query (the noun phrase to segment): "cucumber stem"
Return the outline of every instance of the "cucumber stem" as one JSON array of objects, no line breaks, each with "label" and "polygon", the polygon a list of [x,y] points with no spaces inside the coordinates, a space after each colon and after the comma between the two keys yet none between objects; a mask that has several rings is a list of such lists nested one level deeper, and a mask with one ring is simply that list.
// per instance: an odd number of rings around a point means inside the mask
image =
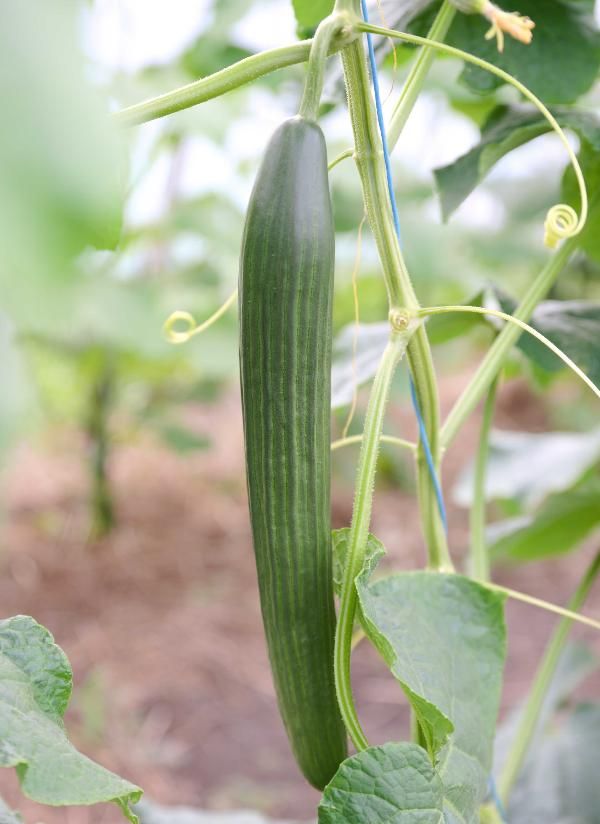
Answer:
[{"label": "cucumber stem", "polygon": [[317,29],[311,47],[305,84],[299,111],[299,116],[313,122],[317,122],[321,96],[323,91],[325,68],[332,40],[343,26],[344,17],[335,13],[323,20]]},{"label": "cucumber stem", "polygon": [[[116,112],[113,116],[114,121],[121,126],[128,127],[137,125],[178,112],[220,96],[281,68],[305,62],[309,59],[313,39],[269,50],[250,56],[206,77],[161,95],[130,106]],[[340,48],[344,44],[334,42],[333,50]]]},{"label": "cucumber stem", "polygon": [[[391,313],[406,311],[410,314],[417,312],[419,305],[397,238],[390,204],[378,126],[372,100],[367,65],[362,44],[357,42],[348,46],[342,53],[355,146],[355,157],[362,185],[366,212],[381,260]],[[440,458],[439,437],[439,407],[435,374],[425,328],[419,327],[411,339],[408,349],[408,358],[419,404],[426,426],[435,468],[439,471]],[[444,529],[440,517],[435,491],[423,449],[420,444],[417,459],[417,473],[422,526],[427,545],[429,567],[436,569],[452,570]]]},{"label": "cucumber stem", "polygon": [[[508,354],[522,333],[521,329],[514,324],[509,323],[503,328],[486,354],[472,379],[455,404],[443,425],[441,432],[442,450],[448,447],[466,420],[489,388],[502,366]],[[532,283],[512,316],[524,322],[529,320],[536,306],[548,293],[577,246],[577,237],[566,241],[553,255]]]},{"label": "cucumber stem", "polygon": [[334,677],[341,714],[352,742],[358,751],[365,749],[369,745],[358,718],[352,692],[350,667],[354,620],[357,603],[355,580],[362,568],[368,539],[372,508],[372,502],[377,460],[386,404],[394,371],[404,349],[402,333],[393,330],[377,370],[370,396],[365,421],[364,430],[357,471],[356,489],[350,531],[346,564],[344,572],[335,640],[334,661]]},{"label": "cucumber stem", "polygon": [[490,577],[490,564],[485,535],[486,513],[486,479],[490,444],[489,440],[494,413],[499,379],[498,375],[492,383],[488,391],[484,406],[475,465],[473,485],[474,490],[469,522],[470,526],[470,547],[472,575],[476,580],[486,583]]},{"label": "cucumber stem", "polygon": [[[387,133],[390,150],[396,145],[417,100],[427,75],[436,56],[436,50],[430,47],[422,46],[417,57],[403,86],[393,112]],[[443,41],[448,32],[457,10],[446,0],[444,1],[427,35],[428,40]]]}]

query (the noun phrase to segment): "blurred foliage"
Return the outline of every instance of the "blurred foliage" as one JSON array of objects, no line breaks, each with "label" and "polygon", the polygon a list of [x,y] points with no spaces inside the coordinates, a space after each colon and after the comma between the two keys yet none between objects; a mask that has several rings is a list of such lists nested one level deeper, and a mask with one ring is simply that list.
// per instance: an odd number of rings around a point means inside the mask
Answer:
[{"label": "blurred foliage", "polygon": [[[185,406],[217,397],[220,385],[237,377],[237,326],[234,310],[194,342],[175,348],[162,339],[162,323],[173,310],[184,309],[201,321],[219,307],[235,286],[245,204],[268,132],[298,105],[304,73],[302,66],[275,73],[215,101],[117,135],[105,112],[163,92],[220,69],[253,51],[240,26],[254,13],[248,0],[215,0],[199,31],[190,33],[174,60],[150,61],[131,72],[118,64],[94,65],[81,51],[79,4],[62,0],[42,12],[27,0],[11,11],[0,31],[0,101],[9,127],[0,135],[0,241],[4,252],[0,265],[0,335],[3,342],[2,377],[9,388],[0,405],[0,449],[32,429],[53,421],[106,435],[106,460],[112,443],[145,428],[174,450],[185,452],[209,447],[205,435],[188,427]],[[481,301],[495,283],[497,294],[520,294],[542,261],[541,222],[547,205],[560,198],[561,166],[542,175],[522,164],[517,187],[506,161],[516,147],[520,153],[546,128],[530,110],[518,105],[494,82],[466,69],[454,61],[443,59],[433,64],[421,110],[420,139],[430,163],[416,162],[399,147],[394,158],[406,259],[423,304]],[[538,2],[527,0],[527,10],[536,20],[537,52],[509,44],[501,59],[481,36],[481,20],[458,16],[451,35],[454,42],[518,71],[525,82],[528,66],[537,66],[533,84],[549,100],[569,101],[590,87],[597,73],[597,41],[586,16],[589,3]],[[361,325],[385,322],[387,301],[372,236],[365,226],[359,249],[356,235],[363,213],[359,180],[352,160],[343,162],[331,173],[332,197],[338,234],[334,326],[343,346],[336,367],[348,384],[355,305],[352,278],[355,265]],[[446,316],[427,322],[442,370],[470,357],[470,350],[490,341],[495,330],[477,316]],[[552,296],[557,300],[592,299],[600,294],[595,233],[596,210],[583,244],[586,252],[573,261]],[[372,15],[384,14],[389,25],[424,30],[438,4],[424,1],[372,4]],[[597,117],[564,107],[556,112],[583,140],[582,160],[593,179],[598,150]],[[331,158],[349,145],[350,131],[339,87],[324,108],[322,119]],[[520,345],[532,361],[514,360],[512,369],[547,385],[556,378],[547,356],[522,338]],[[400,88],[416,49],[399,45],[394,60],[386,57],[387,41],[375,40],[394,96]],[[103,426],[90,428],[90,409],[109,363],[112,389]],[[294,2],[298,30],[308,36],[331,4]],[[558,21],[568,38],[547,66],[545,44]],[[480,129],[482,141],[457,140],[457,158],[442,149],[445,136]],[[463,202],[449,227],[441,223],[436,184],[444,202]],[[339,61],[331,60],[331,90],[339,86]],[[488,215],[482,219],[472,198],[484,194]],[[569,171],[562,184],[569,199],[575,198]],[[578,51],[568,39],[585,34],[585,48]],[[567,47],[577,57],[567,66],[561,56]],[[349,403],[353,387],[346,385],[341,403]],[[587,352],[593,360],[595,349],[587,330]],[[582,346],[580,313],[573,324]],[[560,322],[561,346],[567,323]],[[434,179],[431,167],[444,165]]]}]

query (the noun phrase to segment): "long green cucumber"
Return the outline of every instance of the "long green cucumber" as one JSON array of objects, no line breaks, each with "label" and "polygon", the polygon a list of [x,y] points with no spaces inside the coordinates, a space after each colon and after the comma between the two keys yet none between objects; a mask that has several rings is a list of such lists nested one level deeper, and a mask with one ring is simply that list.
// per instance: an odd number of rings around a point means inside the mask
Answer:
[{"label": "long green cucumber", "polygon": [[335,612],[332,587],[330,504],[330,389],[334,232],[328,183],[326,145],[320,128],[312,121],[297,117],[284,122],[270,140],[249,203],[242,246],[239,289],[241,382],[249,505],[264,627],[280,710],[296,760],[308,781],[320,790],[327,784],[346,755],[346,735],[337,704],[333,675]]}]

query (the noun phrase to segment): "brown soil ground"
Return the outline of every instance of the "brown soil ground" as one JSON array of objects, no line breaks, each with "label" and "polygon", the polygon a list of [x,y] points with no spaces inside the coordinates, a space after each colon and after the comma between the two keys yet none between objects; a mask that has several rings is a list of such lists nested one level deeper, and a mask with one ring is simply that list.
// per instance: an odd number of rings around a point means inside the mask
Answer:
[{"label": "brown soil ground", "polygon": [[[110,464],[120,523],[108,539],[92,542],[87,539],[86,480],[81,460],[82,442],[71,433],[54,433],[51,446],[22,446],[7,471],[0,576],[2,615],[30,614],[50,629],[69,656],[75,676],[74,697],[66,719],[72,739],[85,753],[145,788],[148,797],[160,802],[218,809],[257,808],[275,816],[312,819],[319,796],[298,776],[279,720],[263,641],[243,479],[239,400],[233,391],[217,404],[190,410],[190,422],[214,441],[211,450],[182,459],[147,441],[116,447]],[[354,666],[360,710],[370,739],[379,742],[407,734],[407,709],[399,689],[367,643],[357,649]],[[423,564],[423,549],[413,496],[386,488],[377,493],[372,529],[388,547],[387,564],[406,569]],[[521,698],[555,619],[546,613],[521,604],[509,604],[510,649],[504,698],[504,712]],[[569,558],[498,571],[499,582],[564,604],[590,557],[591,546]],[[13,770],[0,773],[0,793],[25,813],[28,824],[118,824],[121,814],[112,806],[52,810],[21,800]],[[543,430],[547,423],[543,410],[518,381],[502,390],[497,425],[507,428]],[[448,490],[472,450],[478,433],[475,419],[448,455],[445,483]],[[458,559],[466,542],[466,513],[450,508],[451,544]],[[351,487],[340,480],[334,503],[335,525],[348,524],[351,510]],[[411,431],[409,410],[393,408],[388,430]],[[455,376],[451,385],[441,387],[446,409],[462,387]],[[600,593],[597,588],[585,611],[600,618]],[[574,633],[598,644],[592,633],[577,628]]]}]

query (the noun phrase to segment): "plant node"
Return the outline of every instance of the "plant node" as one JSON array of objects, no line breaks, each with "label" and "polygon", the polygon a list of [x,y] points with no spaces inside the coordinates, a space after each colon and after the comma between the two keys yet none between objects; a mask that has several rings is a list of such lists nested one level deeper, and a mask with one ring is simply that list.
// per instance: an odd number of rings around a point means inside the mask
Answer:
[{"label": "plant node", "polygon": [[395,331],[399,332],[403,332],[407,330],[409,326],[411,318],[406,310],[396,308],[392,308],[389,313],[388,317],[390,324]]}]

